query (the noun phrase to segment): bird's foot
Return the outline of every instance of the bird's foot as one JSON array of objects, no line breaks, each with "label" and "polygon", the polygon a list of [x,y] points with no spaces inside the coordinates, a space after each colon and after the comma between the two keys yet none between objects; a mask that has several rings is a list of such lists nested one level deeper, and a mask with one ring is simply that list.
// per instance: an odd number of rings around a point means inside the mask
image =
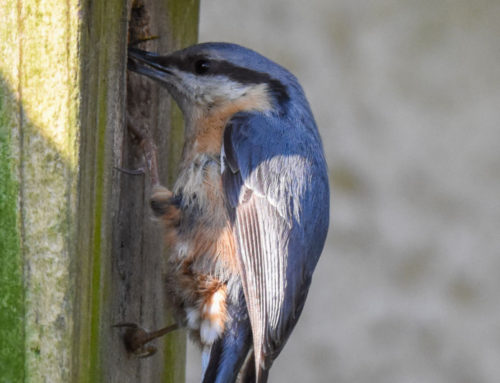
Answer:
[{"label": "bird's foot", "polygon": [[172,192],[166,188],[160,185],[157,185],[153,187],[152,193],[150,199],[150,205],[155,215],[159,217],[165,215],[174,202],[174,196]]},{"label": "bird's foot", "polygon": [[120,328],[125,328],[126,330],[123,336],[124,343],[127,351],[141,358],[145,358],[151,356],[157,352],[157,348],[152,345],[146,345],[151,341],[172,331],[178,328],[178,324],[171,325],[156,331],[147,331],[134,323],[120,323],[113,325],[113,327]]}]

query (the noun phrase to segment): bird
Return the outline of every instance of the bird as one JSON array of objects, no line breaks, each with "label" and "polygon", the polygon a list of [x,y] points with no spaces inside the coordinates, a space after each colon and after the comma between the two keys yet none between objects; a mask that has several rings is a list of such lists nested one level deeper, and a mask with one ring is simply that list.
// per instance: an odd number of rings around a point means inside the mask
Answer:
[{"label": "bird", "polygon": [[[211,42],[197,44],[166,55],[161,55],[128,46],[128,69],[156,81],[166,88],[183,113],[185,124],[185,139],[177,178],[171,191],[154,179],[150,203],[153,212],[163,224],[165,239],[170,248],[166,281],[167,295],[178,327],[186,328],[202,349],[202,382],[267,382],[272,364],[284,347],[302,312],[315,268],[324,246],[329,225],[330,195],[327,167],[321,138],[312,112],[303,90],[296,77],[283,67],[255,51],[233,43]],[[149,333],[135,326],[132,330],[135,350],[154,338],[172,329]]]}]

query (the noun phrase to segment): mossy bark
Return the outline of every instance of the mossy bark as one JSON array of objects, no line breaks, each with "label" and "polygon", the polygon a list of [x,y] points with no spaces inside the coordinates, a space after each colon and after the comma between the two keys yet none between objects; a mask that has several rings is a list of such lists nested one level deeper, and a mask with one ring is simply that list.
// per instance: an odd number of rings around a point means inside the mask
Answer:
[{"label": "mossy bark", "polygon": [[17,14],[14,1],[10,0],[6,4],[8,8],[0,9],[0,18],[4,24],[0,26],[0,81],[0,266],[0,348],[0,366],[10,366],[0,374],[0,382],[18,382],[24,380],[24,365],[25,361],[24,346],[24,298],[22,258],[20,248],[21,244],[20,213],[18,200],[19,190],[19,104],[17,100],[17,93],[19,86],[18,66],[19,55],[15,44],[18,39]]},{"label": "mossy bark", "polygon": [[[183,331],[172,334],[157,343],[159,354],[142,361],[126,354],[119,331],[110,327],[114,322],[133,321],[153,329],[172,322],[165,304],[162,273],[166,251],[162,245],[161,234],[147,207],[149,185],[146,177],[130,177],[114,170],[114,166],[131,167],[140,166],[141,152],[126,130],[126,50],[131,8],[138,4],[120,0],[96,1],[67,1],[5,0],[0,8],[0,198],[0,364],[0,382],[41,381],[60,382],[130,382],[149,381],[181,382],[184,378],[185,338]],[[146,0],[140,3],[150,15],[147,27],[158,39],[150,43],[150,49],[166,52],[194,43],[197,37],[198,1]],[[177,112],[170,112],[171,103],[165,91],[152,86],[146,126],[159,146],[161,178],[165,184],[173,180],[182,140],[182,125]]]}]

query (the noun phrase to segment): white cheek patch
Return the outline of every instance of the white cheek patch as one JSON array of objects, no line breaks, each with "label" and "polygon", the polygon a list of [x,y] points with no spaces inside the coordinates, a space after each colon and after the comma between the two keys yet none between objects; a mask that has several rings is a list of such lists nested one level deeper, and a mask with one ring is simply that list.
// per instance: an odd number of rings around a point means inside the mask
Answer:
[{"label": "white cheek patch", "polygon": [[202,83],[201,82],[200,87],[203,91],[199,93],[203,104],[213,104],[219,101],[225,101],[236,100],[243,96],[249,87],[245,85],[235,82],[223,76],[208,76],[201,79]]},{"label": "white cheek patch", "polygon": [[202,105],[220,105],[229,102],[234,102],[246,98],[252,98],[252,103],[256,101],[258,110],[270,108],[267,84],[243,84],[232,80],[225,76],[218,75],[214,76],[185,76],[185,81],[189,86],[197,104]]}]

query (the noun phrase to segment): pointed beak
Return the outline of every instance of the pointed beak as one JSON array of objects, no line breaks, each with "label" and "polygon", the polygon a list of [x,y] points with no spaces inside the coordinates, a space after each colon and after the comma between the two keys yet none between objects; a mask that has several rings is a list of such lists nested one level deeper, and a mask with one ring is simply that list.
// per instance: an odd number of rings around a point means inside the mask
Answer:
[{"label": "pointed beak", "polygon": [[127,65],[129,70],[145,75],[159,82],[170,83],[169,79],[171,79],[174,74],[169,68],[168,63],[168,56],[160,56],[154,53],[149,52],[134,48],[128,48],[128,61]]}]

